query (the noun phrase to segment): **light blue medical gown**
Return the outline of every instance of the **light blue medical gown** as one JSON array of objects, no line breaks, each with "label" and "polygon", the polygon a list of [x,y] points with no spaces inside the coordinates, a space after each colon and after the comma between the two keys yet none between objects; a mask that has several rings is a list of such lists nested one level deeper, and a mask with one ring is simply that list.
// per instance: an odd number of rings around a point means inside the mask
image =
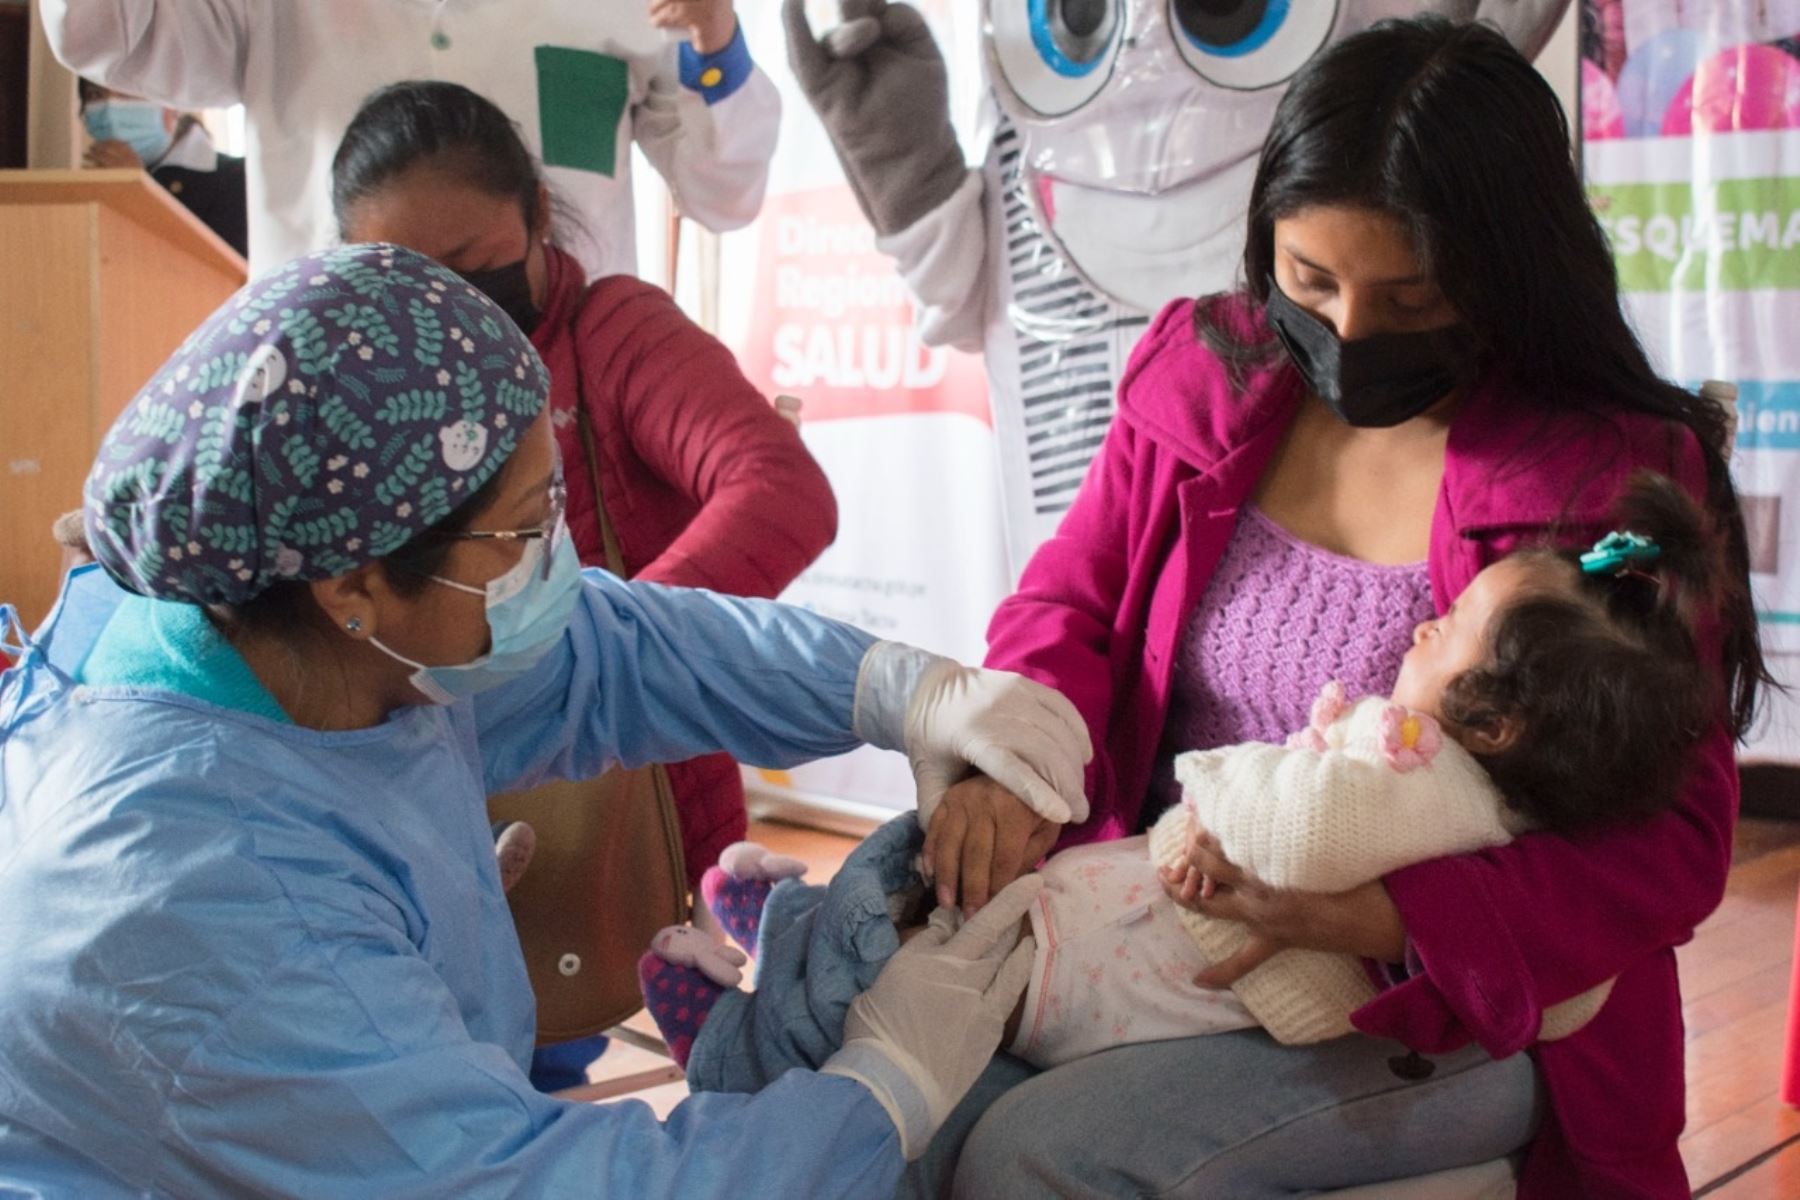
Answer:
[{"label": "light blue medical gown", "polygon": [[124,594],[95,568],[78,572],[21,666],[0,676],[0,1195],[72,1197],[265,1195],[326,1198],[885,1196],[903,1169],[896,1129],[869,1091],[847,1079],[795,1070],[758,1095],[697,1095],[660,1123],[641,1102],[591,1107],[539,1095],[526,1079],[535,1015],[524,966],[496,870],[484,798],[553,776],[589,777],[611,762],[677,761],[722,748],[751,764],[785,765],[850,749],[854,682],[869,635],[791,608],[630,583],[590,570],[570,633],[529,677],[457,706],[410,708],[375,728],[333,734],[286,725],[163,690],[76,685],[78,667]]}]

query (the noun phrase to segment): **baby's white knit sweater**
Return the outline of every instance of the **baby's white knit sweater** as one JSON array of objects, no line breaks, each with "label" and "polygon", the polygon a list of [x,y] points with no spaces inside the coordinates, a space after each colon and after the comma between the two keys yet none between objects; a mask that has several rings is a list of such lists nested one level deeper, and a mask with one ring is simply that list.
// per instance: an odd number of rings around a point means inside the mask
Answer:
[{"label": "baby's white knit sweater", "polygon": [[[1346,706],[1341,687],[1331,683],[1314,705],[1312,725],[1281,746],[1257,742],[1182,754],[1175,761],[1185,800],[1165,814],[1151,831],[1150,856],[1160,866],[1183,865],[1191,830],[1196,823],[1216,836],[1226,858],[1271,886],[1328,893],[1345,891],[1409,864],[1504,844],[1525,827],[1474,758],[1431,719],[1376,696]],[[1349,955],[1291,948],[1277,954],[1234,984],[1235,993],[1276,1039],[1285,1043],[1315,1042],[1352,1032],[1349,1015],[1377,994],[1359,959]],[[1208,961],[1218,962],[1243,948],[1248,936],[1242,925],[1182,909],[1181,916]],[[1596,1014],[1610,991],[1611,982],[1545,1010],[1539,1038],[1548,1040],[1573,1033]]]}]

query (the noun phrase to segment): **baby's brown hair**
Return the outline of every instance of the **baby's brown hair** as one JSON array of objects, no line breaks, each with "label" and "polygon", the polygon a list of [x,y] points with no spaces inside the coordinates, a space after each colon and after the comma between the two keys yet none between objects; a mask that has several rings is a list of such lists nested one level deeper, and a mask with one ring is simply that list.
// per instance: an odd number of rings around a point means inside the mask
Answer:
[{"label": "baby's brown hair", "polygon": [[1669,478],[1646,473],[1634,476],[1616,508],[1615,533],[1586,553],[1541,547],[1518,552],[1532,578],[1522,595],[1496,614],[1488,631],[1485,662],[1452,680],[1443,697],[1443,717],[1453,728],[1493,731],[1510,724],[1514,732],[1497,751],[1477,754],[1510,806],[1542,828],[1561,831],[1640,820],[1671,807],[1678,801],[1691,751],[1705,732],[1729,718],[1719,672],[1701,657],[1700,619],[1716,610],[1724,547],[1701,509]]}]

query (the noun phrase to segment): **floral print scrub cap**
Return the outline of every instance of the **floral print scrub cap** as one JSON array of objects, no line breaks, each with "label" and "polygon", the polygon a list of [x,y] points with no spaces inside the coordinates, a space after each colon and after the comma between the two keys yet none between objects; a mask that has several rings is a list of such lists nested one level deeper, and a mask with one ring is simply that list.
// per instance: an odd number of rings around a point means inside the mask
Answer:
[{"label": "floral print scrub cap", "polygon": [[93,555],[120,585],[150,597],[206,604],[244,603],[277,581],[327,579],[389,554],[446,516],[496,474],[547,401],[548,375],[527,339],[492,301],[457,275],[404,248],[369,243],[304,256],[253,282],[206,320],[127,407],[104,439],[85,488],[85,528]]}]

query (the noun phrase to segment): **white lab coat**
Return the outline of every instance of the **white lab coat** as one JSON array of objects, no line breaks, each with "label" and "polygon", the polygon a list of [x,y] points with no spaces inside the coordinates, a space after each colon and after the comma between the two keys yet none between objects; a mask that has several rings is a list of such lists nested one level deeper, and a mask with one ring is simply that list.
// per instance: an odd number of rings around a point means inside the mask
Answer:
[{"label": "white lab coat", "polygon": [[677,47],[647,21],[648,0],[42,0],[43,20],[55,55],[76,71],[111,88],[181,108],[246,106],[250,265],[253,275],[336,240],[330,193],[331,161],[343,131],[366,97],[380,86],[413,78],[460,82],[492,100],[517,122],[529,148],[543,156],[538,49],[563,46],[625,61],[628,91],[617,121],[612,173],[548,165],[548,182],[585,228],[563,233],[591,276],[636,272],[629,146],[635,141],[671,186],[682,212],[713,230],[743,226],[760,210],[781,109],[775,87],[757,67],[734,93],[712,104],[679,81]]}]

